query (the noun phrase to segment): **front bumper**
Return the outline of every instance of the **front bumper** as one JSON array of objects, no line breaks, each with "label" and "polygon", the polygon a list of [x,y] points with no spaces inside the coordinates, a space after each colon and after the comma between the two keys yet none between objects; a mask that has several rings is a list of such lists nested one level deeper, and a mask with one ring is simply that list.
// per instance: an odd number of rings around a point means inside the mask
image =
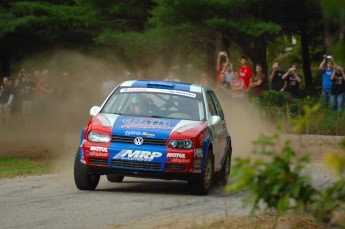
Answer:
[{"label": "front bumper", "polygon": [[162,172],[140,171],[136,171],[120,169],[111,168],[107,167],[97,166],[87,165],[83,165],[86,166],[86,172],[89,174],[97,174],[101,175],[112,174],[124,176],[136,177],[145,178],[161,179],[168,180],[176,180],[191,181],[191,182],[200,180],[202,176],[201,177],[201,173],[197,173],[175,172]]}]

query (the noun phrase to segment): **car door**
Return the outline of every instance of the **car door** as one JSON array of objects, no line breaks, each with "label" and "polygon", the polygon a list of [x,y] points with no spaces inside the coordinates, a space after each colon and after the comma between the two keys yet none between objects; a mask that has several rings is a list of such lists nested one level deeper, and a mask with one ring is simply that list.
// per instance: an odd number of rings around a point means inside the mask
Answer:
[{"label": "car door", "polygon": [[221,118],[221,122],[217,125],[214,126],[214,131],[215,131],[214,135],[217,136],[214,138],[218,140],[215,143],[214,147],[217,151],[218,152],[214,152],[216,158],[215,161],[215,168],[220,168],[222,164],[223,159],[226,152],[227,146],[227,138],[228,134],[224,115],[223,111],[219,102],[214,92],[213,91],[209,91],[209,93],[214,104],[216,110],[216,114]]},{"label": "car door", "polygon": [[[220,138],[222,130],[222,120],[219,124],[215,125],[211,125],[210,121],[209,120],[208,125],[209,129],[212,140],[213,148],[213,153],[215,157],[215,170],[220,170],[219,166],[223,149],[223,145],[224,145],[221,138]],[[208,107],[208,111],[211,116],[219,115],[217,111],[215,100],[212,94],[212,91],[208,91],[206,92],[206,96]]]}]

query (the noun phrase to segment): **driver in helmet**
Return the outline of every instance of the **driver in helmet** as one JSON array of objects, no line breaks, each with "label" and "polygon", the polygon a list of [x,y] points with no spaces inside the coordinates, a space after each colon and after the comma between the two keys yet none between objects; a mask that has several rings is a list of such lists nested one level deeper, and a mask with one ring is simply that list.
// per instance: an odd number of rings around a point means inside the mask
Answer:
[{"label": "driver in helmet", "polygon": [[130,105],[131,110],[132,114],[140,115],[144,114],[146,109],[148,108],[149,104],[148,99],[143,95],[135,95],[132,99]]}]

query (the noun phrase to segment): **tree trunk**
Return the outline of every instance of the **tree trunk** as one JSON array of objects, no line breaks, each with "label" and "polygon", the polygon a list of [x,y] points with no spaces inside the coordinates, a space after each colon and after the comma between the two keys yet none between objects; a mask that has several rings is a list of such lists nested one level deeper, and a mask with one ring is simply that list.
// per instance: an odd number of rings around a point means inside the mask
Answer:
[{"label": "tree trunk", "polygon": [[252,56],[248,56],[252,59],[253,63],[253,71],[254,71],[256,64],[260,64],[262,66],[263,72],[266,76],[266,78],[269,73],[268,72],[267,64],[266,49],[266,41],[264,36],[260,36],[254,40],[254,48],[255,52],[251,52]]},{"label": "tree trunk", "polygon": [[[8,75],[9,77],[10,71],[11,55],[10,48],[6,45],[4,45],[8,43],[2,39],[0,42],[0,73],[2,78],[4,75]],[[1,80],[0,85],[2,82]]]},{"label": "tree trunk", "polygon": [[309,38],[307,30],[307,28],[302,28],[301,35],[302,56],[303,74],[304,72],[305,88],[307,93],[309,93],[311,92],[312,84],[312,75],[311,71],[310,62],[309,42]]}]

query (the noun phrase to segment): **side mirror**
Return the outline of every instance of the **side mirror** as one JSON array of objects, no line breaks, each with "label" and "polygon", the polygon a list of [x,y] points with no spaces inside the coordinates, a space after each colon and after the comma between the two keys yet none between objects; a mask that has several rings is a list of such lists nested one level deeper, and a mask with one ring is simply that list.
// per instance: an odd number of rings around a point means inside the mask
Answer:
[{"label": "side mirror", "polygon": [[221,122],[221,118],[220,117],[215,115],[216,116],[211,116],[211,117],[210,121],[211,125],[217,125]]},{"label": "side mirror", "polygon": [[96,116],[94,115],[98,114],[101,109],[99,106],[93,106],[90,110],[90,115],[92,116]]}]

